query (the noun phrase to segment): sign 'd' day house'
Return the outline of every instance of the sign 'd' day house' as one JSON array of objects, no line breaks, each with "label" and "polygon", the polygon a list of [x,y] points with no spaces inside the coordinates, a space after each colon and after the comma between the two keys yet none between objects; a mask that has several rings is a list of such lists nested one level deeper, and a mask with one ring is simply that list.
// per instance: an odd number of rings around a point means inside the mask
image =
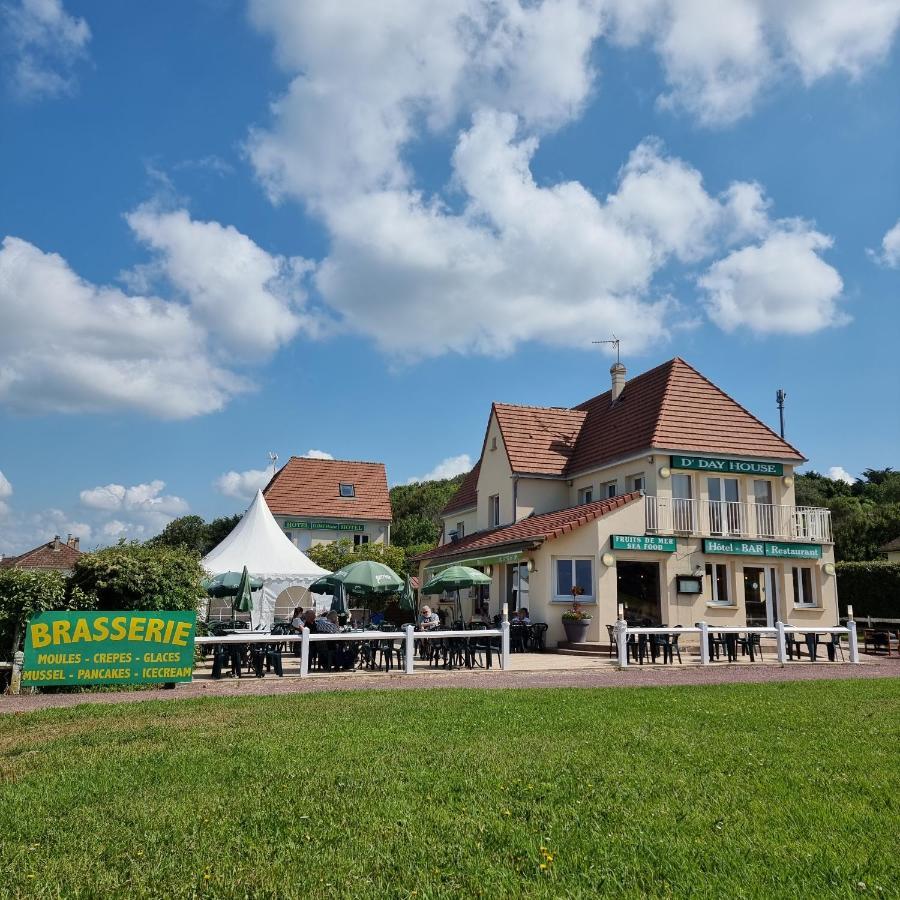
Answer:
[{"label": "sign 'd' day house'", "polygon": [[682,359],[677,357],[627,381],[624,365],[613,364],[611,389],[576,406],[553,408],[493,403],[479,460],[442,512],[443,530],[440,546],[418,557],[420,578],[428,579],[443,566],[460,563],[480,568],[493,578],[487,596],[472,596],[472,605],[486,601],[493,615],[503,608],[529,607],[532,620],[548,622],[550,644],[562,640],[561,612],[576,598],[593,614],[588,640],[606,641],[605,625],[614,623],[621,605],[630,623],[684,627],[704,619],[713,626],[772,626],[776,620],[807,626],[831,626],[838,620],[830,512],[824,509],[795,505],[793,468],[806,461],[800,452]]}]

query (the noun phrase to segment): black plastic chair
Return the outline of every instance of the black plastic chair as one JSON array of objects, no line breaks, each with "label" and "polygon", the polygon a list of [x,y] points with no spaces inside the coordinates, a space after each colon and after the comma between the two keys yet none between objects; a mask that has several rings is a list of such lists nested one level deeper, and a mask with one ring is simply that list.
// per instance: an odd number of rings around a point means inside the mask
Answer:
[{"label": "black plastic chair", "polygon": [[755,661],[757,653],[761,661],[763,658],[761,643],[761,637],[759,633],[750,632],[745,635],[738,635],[738,644],[741,650],[741,656],[750,656],[751,661]]},{"label": "black plastic chair", "polygon": [[543,652],[545,649],[546,634],[549,627],[546,623],[536,623],[531,626],[531,649],[538,652]]}]

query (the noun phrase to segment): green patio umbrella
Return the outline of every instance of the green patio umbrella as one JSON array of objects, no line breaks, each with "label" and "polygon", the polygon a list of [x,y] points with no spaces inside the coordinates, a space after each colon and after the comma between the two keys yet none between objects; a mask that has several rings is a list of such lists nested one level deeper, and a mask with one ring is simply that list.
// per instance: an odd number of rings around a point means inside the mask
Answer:
[{"label": "green patio umbrella", "polygon": [[349,615],[349,608],[346,595],[343,584],[339,582],[334,584],[333,598],[330,610],[336,612],[340,615]]},{"label": "green patio umbrella", "polygon": [[426,583],[421,589],[424,594],[438,594],[454,590],[456,591],[457,599],[456,606],[457,620],[462,620],[461,602],[459,593],[460,589],[490,584],[492,579],[488,576],[474,568],[460,565],[455,565],[444,569]]},{"label": "green patio umbrella", "polygon": [[416,605],[415,598],[410,576],[406,575],[404,582],[399,598],[399,609],[409,612],[415,616],[416,610]]},{"label": "green patio umbrella", "polygon": [[[253,609],[252,588],[252,580],[247,567],[244,567],[239,586],[233,602],[233,609],[242,612],[249,612]],[[261,580],[257,579],[262,586]]]},{"label": "green patio umbrella", "polygon": [[[232,597],[236,596],[241,588],[242,579],[247,572],[246,566],[243,572],[229,571],[212,576],[203,580],[201,585],[208,595],[215,598]],[[251,592],[257,590],[263,586],[263,579],[250,576],[249,580]]]},{"label": "green patio umbrella", "polygon": [[398,593],[403,589],[403,579],[389,567],[381,563],[373,561],[358,561],[350,564],[329,575],[324,576],[309,586],[309,590],[314,593],[325,594],[334,596],[337,585],[341,586],[346,597],[365,600],[373,596]]}]

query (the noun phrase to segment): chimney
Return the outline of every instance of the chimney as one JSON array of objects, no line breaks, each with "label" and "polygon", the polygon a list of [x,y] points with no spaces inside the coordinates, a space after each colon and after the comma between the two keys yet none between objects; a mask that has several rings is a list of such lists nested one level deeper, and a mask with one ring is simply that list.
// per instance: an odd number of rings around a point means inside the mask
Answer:
[{"label": "chimney", "polygon": [[61,544],[59,535],[55,535],[52,545],[52,549],[57,552],[60,548]]},{"label": "chimney", "polygon": [[79,548],[80,538],[69,534],[67,540],[67,546],[73,549],[78,550]]},{"label": "chimney", "polygon": [[615,403],[618,399],[624,389],[626,377],[626,369],[624,365],[619,362],[610,367],[610,372],[612,380],[611,397],[611,402]]}]

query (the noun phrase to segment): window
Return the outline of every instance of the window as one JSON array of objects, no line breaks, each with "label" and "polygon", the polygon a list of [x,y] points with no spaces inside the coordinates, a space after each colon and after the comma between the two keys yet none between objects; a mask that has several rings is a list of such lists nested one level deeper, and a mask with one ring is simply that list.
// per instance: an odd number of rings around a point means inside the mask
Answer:
[{"label": "window", "polygon": [[728,582],[728,572],[726,564],[718,563],[711,564],[707,563],[705,567],[706,571],[706,575],[710,584],[710,590],[711,602],[724,605],[731,605],[729,597]]},{"label": "window", "polygon": [[645,491],[645,475],[642,473],[636,475],[628,476],[627,481],[629,491]]},{"label": "window", "polygon": [[796,606],[803,606],[812,607],[816,606],[816,602],[813,587],[812,569],[808,567],[792,567],[792,575],[794,598],[794,602]]},{"label": "window", "polygon": [[463,521],[461,521],[456,524],[456,532],[458,540],[462,539],[465,535],[465,525]]},{"label": "window", "polygon": [[577,586],[583,589],[583,594],[576,598],[579,601],[592,600],[594,595],[593,588],[593,560],[588,558],[580,559],[556,559],[556,599],[571,599],[573,586]]},{"label": "window", "polygon": [[351,498],[355,497],[355,485],[350,483],[340,483],[339,488],[339,496],[347,498]]},{"label": "window", "polygon": [[365,534],[361,533],[354,533],[354,546],[360,546],[369,543],[369,536]]},{"label": "window", "polygon": [[617,481],[612,481],[606,483],[601,486],[601,493],[603,497],[607,499],[617,496]]},{"label": "window", "polygon": [[500,498],[499,494],[489,496],[488,501],[489,527],[494,527],[500,524]]},{"label": "window", "polygon": [[578,490],[578,504],[584,504],[591,503],[593,500],[593,485]]},{"label": "window", "polygon": [[672,486],[672,506],[674,530],[678,532],[694,532],[694,509],[692,497],[692,480],[689,474],[672,474],[671,478]]}]

